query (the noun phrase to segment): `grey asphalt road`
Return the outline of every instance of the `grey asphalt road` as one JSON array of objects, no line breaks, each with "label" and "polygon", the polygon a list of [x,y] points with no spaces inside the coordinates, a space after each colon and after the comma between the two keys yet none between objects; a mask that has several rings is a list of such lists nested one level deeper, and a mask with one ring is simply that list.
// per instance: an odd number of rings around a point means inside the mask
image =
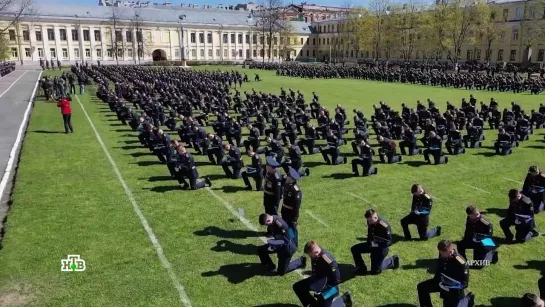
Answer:
[{"label": "grey asphalt road", "polygon": [[34,70],[27,70],[20,68],[11,73],[0,80],[0,170],[6,170],[6,166],[19,129],[36,83],[39,77],[40,71]]}]

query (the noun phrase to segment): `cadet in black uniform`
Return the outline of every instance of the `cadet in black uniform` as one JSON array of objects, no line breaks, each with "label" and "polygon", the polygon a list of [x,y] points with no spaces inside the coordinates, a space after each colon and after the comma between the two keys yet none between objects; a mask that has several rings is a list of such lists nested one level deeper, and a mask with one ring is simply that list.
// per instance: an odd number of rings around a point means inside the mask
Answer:
[{"label": "cadet in black uniform", "polygon": [[298,186],[296,180],[300,179],[299,173],[293,168],[289,168],[283,187],[283,204],[281,210],[281,215],[288,225],[290,229],[293,233],[294,241],[298,247],[298,239],[297,222],[299,217],[302,197],[302,192]]},{"label": "cadet in black uniform", "polygon": [[[221,137],[219,135],[209,134],[208,136],[209,144],[210,144],[208,149],[207,150],[207,154],[210,162],[214,165],[219,165],[221,162],[224,154],[222,149],[223,145],[223,141]],[[215,155],[215,160],[214,158]]]},{"label": "cadet in black uniform", "polygon": [[260,132],[258,128],[251,125],[248,125],[249,132],[249,136],[248,139],[243,142],[243,143],[247,152],[250,147],[251,147],[254,152],[258,150],[259,148],[260,143],[259,139],[260,135]]},{"label": "cadet in black uniform", "polygon": [[466,249],[473,249],[474,260],[484,260],[492,262],[497,262],[497,252],[495,249],[495,244],[492,240],[493,230],[493,225],[481,215],[478,209],[474,206],[467,206],[466,211],[467,217],[466,221],[465,232],[462,240],[457,243],[457,248],[460,255],[466,259]]},{"label": "cadet in black uniform", "polygon": [[264,203],[265,213],[272,215],[277,215],[278,209],[279,204],[282,197],[282,180],[280,175],[277,169],[275,169],[281,165],[272,157],[267,157],[266,160],[267,164],[266,168],[266,172],[264,182]]},{"label": "cadet in black uniform", "polygon": [[[326,307],[340,307],[344,306],[351,307],[353,303],[350,293],[348,292],[335,299],[335,296],[339,294],[339,285],[341,281],[340,271],[337,262],[330,252],[320,247],[316,241],[308,241],[304,247],[304,251],[311,259],[312,276],[299,281],[293,285],[293,289],[303,307],[313,306]],[[311,290],[315,295],[310,294]]]},{"label": "cadet in black uniform", "polygon": [[308,176],[311,170],[303,166],[302,157],[301,159],[302,153],[298,145],[293,144],[288,140],[287,144],[288,150],[288,155],[282,163],[282,167],[287,175],[290,167],[296,170],[300,177]]},{"label": "cadet in black uniform", "polygon": [[464,289],[468,288],[469,278],[469,267],[463,257],[457,253],[450,241],[443,240],[438,243],[437,248],[439,251],[439,256],[437,269],[434,278],[425,281],[418,284],[417,288],[420,307],[432,307],[430,294],[439,292],[442,299],[444,307],[462,307],[473,306],[474,296],[471,292],[466,295]]},{"label": "cadet in black uniform", "polygon": [[167,161],[168,152],[170,148],[171,139],[170,139],[169,135],[165,134],[160,128],[158,131],[158,137],[155,141],[154,148],[153,152],[158,158],[161,162],[166,163]]},{"label": "cadet in black uniform", "polygon": [[379,135],[377,138],[380,147],[379,150],[380,161],[383,163],[395,163],[400,162],[402,161],[402,157],[401,155],[397,155],[396,150],[396,145],[394,141],[383,137],[383,136]]},{"label": "cadet in black uniform", "polygon": [[245,184],[247,190],[252,190],[252,186],[249,180],[249,177],[254,178],[256,185],[256,191],[262,191],[263,189],[262,180],[263,182],[263,174],[262,161],[260,156],[251,149],[248,149],[247,153],[251,160],[251,166],[247,166],[245,171],[242,172],[242,177]]},{"label": "cadet in black uniform", "polygon": [[[315,129],[310,122],[307,122],[306,126],[305,127],[305,133],[304,137],[300,140],[299,140],[298,144],[303,154],[308,154],[310,155],[315,154],[320,152],[320,149],[315,147],[315,140],[317,135]],[[305,149],[308,148],[308,150]]]},{"label": "cadet in black uniform", "polygon": [[506,133],[504,129],[500,127],[497,140],[494,145],[496,153],[496,154],[500,154],[505,155],[511,154],[512,150],[512,140],[510,135]]},{"label": "cadet in black uniform", "polygon": [[544,210],[544,204],[545,182],[545,174],[543,174],[537,166],[530,166],[528,173],[526,177],[523,185],[522,194],[531,199],[534,207],[534,211],[536,214]]},{"label": "cadet in black uniform", "polygon": [[[221,164],[225,174],[228,178],[237,179],[241,177],[241,170],[243,166],[243,162],[239,148],[233,145],[229,144],[224,144],[224,149],[228,154],[225,160],[222,161]],[[229,167],[234,168],[232,172]]]},{"label": "cadet in black uniform", "polygon": [[368,144],[362,139],[359,144],[356,148],[358,151],[358,158],[356,158],[351,161],[352,167],[352,171],[355,176],[359,176],[359,172],[358,165],[362,165],[362,176],[366,176],[373,175],[378,173],[378,169],[372,166],[373,164],[373,159],[374,151],[369,144]]},{"label": "cadet in black uniform", "polygon": [[421,185],[415,183],[411,188],[411,192],[413,196],[411,211],[407,216],[401,219],[401,224],[404,234],[406,240],[411,240],[411,235],[408,226],[412,224],[416,225],[421,240],[426,240],[441,234],[441,226],[438,226],[432,229],[428,230],[429,220],[429,216],[431,212],[433,202],[431,196],[425,192]]},{"label": "cadet in black uniform", "polygon": [[362,258],[362,254],[370,253],[371,265],[371,269],[370,273],[374,275],[379,274],[384,270],[391,268],[396,269],[399,267],[399,256],[395,255],[389,258],[386,258],[389,252],[389,247],[392,243],[392,238],[391,227],[386,221],[379,217],[375,210],[370,209],[365,212],[365,217],[367,221],[367,225],[368,229],[366,242],[357,244],[351,247],[351,251],[354,261],[356,269],[356,274],[361,275],[365,275],[368,273],[367,268]]},{"label": "cadet in black uniform", "polygon": [[425,161],[429,164],[431,164],[429,155],[431,154],[434,159],[434,164],[439,164],[448,163],[448,157],[442,154],[442,139],[436,135],[435,131],[430,131],[427,140],[426,144],[428,148],[424,149],[423,153]]},{"label": "cadet in black uniform", "polygon": [[260,225],[266,225],[271,232],[273,239],[269,240],[266,244],[258,248],[258,253],[261,263],[269,273],[274,271],[276,267],[270,257],[270,254],[276,253],[278,257],[278,268],[277,273],[281,276],[300,268],[304,268],[306,265],[306,257],[302,256],[298,259],[294,261],[290,261],[297,249],[297,243],[289,230],[290,228],[286,222],[279,216],[275,215],[269,215],[264,213],[259,216],[259,221]]},{"label": "cadet in black uniform", "polygon": [[[205,187],[205,185],[212,186],[210,179],[208,177],[204,177],[204,180],[197,182],[199,175],[196,168],[194,160],[191,154],[189,154],[183,146],[179,145],[177,149],[179,155],[178,164],[175,168],[177,169],[176,173],[176,177],[183,189],[187,189],[189,187],[193,190],[199,189]],[[189,179],[189,186],[185,179]]]},{"label": "cadet in black uniform", "polygon": [[500,221],[500,225],[505,235],[507,241],[513,240],[513,234],[510,229],[511,226],[515,225],[515,239],[519,242],[525,242],[529,240],[534,236],[538,234],[535,229],[534,211],[532,201],[527,197],[523,195],[516,189],[511,189],[508,194],[510,203],[506,217]]},{"label": "cadet in black uniform", "polygon": [[[348,158],[344,157],[340,157],[340,153],[339,148],[341,140],[340,140],[329,130],[326,137],[327,144],[327,148],[320,148],[323,158],[326,163],[330,165],[346,164]],[[329,155],[332,155],[330,160]]]}]

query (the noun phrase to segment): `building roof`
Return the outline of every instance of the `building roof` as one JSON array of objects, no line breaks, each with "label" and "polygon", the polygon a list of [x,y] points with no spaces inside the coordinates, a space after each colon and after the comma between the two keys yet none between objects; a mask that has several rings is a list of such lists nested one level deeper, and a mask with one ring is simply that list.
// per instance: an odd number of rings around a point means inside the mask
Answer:
[{"label": "building roof", "polygon": [[143,22],[160,23],[178,23],[180,14],[185,16],[184,24],[191,25],[202,25],[247,26],[252,24],[252,21],[250,12],[244,11],[212,9],[205,9],[182,7],[169,6],[159,7],[112,7],[91,5],[75,4],[61,5],[49,3],[50,4],[38,4],[32,5],[35,13],[28,18],[51,19],[65,19],[85,21],[108,20],[112,14],[112,10],[116,10],[119,15],[119,20],[132,20],[137,13]]}]

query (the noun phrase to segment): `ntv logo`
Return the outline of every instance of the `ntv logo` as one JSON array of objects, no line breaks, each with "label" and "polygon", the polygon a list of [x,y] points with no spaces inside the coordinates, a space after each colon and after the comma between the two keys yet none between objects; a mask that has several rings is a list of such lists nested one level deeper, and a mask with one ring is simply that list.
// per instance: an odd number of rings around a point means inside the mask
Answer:
[{"label": "ntv logo", "polygon": [[67,259],[61,259],[61,271],[66,272],[80,272],[85,271],[86,267],[86,263],[85,262],[80,256],[81,255],[69,255],[68,254]]}]

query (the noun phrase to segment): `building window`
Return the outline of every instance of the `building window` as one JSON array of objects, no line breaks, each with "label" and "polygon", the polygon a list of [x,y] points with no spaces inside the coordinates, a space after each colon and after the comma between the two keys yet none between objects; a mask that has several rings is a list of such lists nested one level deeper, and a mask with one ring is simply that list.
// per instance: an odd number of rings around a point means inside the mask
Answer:
[{"label": "building window", "polygon": [[204,58],[205,54],[205,50],[204,49],[200,49],[200,57],[203,58]]},{"label": "building window", "polygon": [[74,48],[74,54],[75,58],[79,58],[80,57],[79,48]]},{"label": "building window", "polygon": [[101,34],[100,30],[94,30],[94,37],[95,41],[96,41],[100,42],[101,40]]},{"label": "building window", "polygon": [[264,42],[264,36],[260,36],[259,40],[260,44],[262,44],[263,46]]},{"label": "building window", "polygon": [[208,49],[208,57],[213,57],[213,50],[212,49]]},{"label": "building window", "polygon": [[246,58],[250,58],[250,50],[248,49],[246,49]]},{"label": "building window", "polygon": [[228,51],[229,50],[225,49],[223,51],[223,56],[226,57],[228,56]]},{"label": "building window", "polygon": [[212,44],[213,42],[213,38],[212,33],[207,33],[207,43]]},{"label": "building window", "polygon": [[48,40],[53,41],[55,40],[55,34],[53,29],[47,29],[47,34]]},{"label": "building window", "polygon": [[117,49],[117,57],[122,57],[124,56],[123,49]]},{"label": "building window", "polygon": [[190,33],[190,41],[191,43],[195,43],[196,41],[196,34],[194,33]]},{"label": "building window", "polygon": [[90,58],[91,56],[91,50],[87,48],[85,50],[85,56],[86,58]]},{"label": "building window", "polygon": [[516,59],[516,50],[511,50],[510,53],[510,61],[515,61]]},{"label": "building window", "polygon": [[68,58],[68,52],[67,48],[62,48],[62,55],[64,59]]},{"label": "building window", "polygon": [[276,57],[277,57],[277,51],[275,48],[273,51],[273,56]]},{"label": "building window", "polygon": [[523,8],[519,7],[517,7],[516,10],[515,18],[519,20],[522,18]]},{"label": "building window", "polygon": [[306,53],[306,57],[309,57],[309,51],[307,48]]},{"label": "building window", "polygon": [[300,38],[300,45],[304,45],[304,39],[302,38]]},{"label": "building window", "polygon": [[13,58],[17,58],[18,56],[17,48],[11,48],[11,54]]},{"label": "building window", "polygon": [[260,57],[262,57],[263,59],[264,55],[264,50],[262,49],[260,49]]},{"label": "building window", "polygon": [[174,51],[175,58],[179,58],[180,56],[180,51],[177,47]]},{"label": "building window", "polygon": [[519,30],[517,29],[513,29],[512,32],[512,40],[518,40],[519,32]]},{"label": "building window", "polygon": [[86,41],[90,41],[90,30],[83,30],[83,40]]},{"label": "building window", "polygon": [[23,30],[23,40],[25,41],[29,41],[30,39],[30,34],[28,30]]},{"label": "building window", "polygon": [[497,61],[503,61],[503,51],[504,53],[503,49],[499,49],[498,52],[497,57]]},{"label": "building window", "polygon": [[25,48],[25,56],[26,58],[30,58],[31,57],[31,53],[30,48]]},{"label": "building window", "polygon": [[123,38],[122,35],[122,31],[115,31],[115,38],[116,42],[122,42]]},{"label": "building window", "polygon": [[254,34],[252,37],[252,41],[254,45],[255,44],[257,43],[257,35]]},{"label": "building window", "polygon": [[276,45],[278,44],[278,37],[273,37],[273,44]]},{"label": "building window", "polygon": [[254,48],[253,51],[253,57],[257,57],[257,52]]},{"label": "building window", "polygon": [[59,36],[61,41],[65,41],[67,40],[67,36],[66,29],[59,29]]},{"label": "building window", "polygon": [[476,59],[477,61],[481,60],[481,51],[482,50],[478,49],[476,51]]},{"label": "building window", "polygon": [[508,20],[509,10],[510,9],[504,9],[503,12],[503,17],[504,21],[507,21]]},{"label": "building window", "polygon": [[127,43],[128,42],[133,42],[133,38],[132,33],[131,31],[126,31],[126,35],[125,35]]},{"label": "building window", "polygon": [[235,34],[231,34],[230,37],[231,44],[234,44],[235,42]]},{"label": "building window", "polygon": [[243,43],[243,35],[242,34],[238,34],[238,43],[241,44]]},{"label": "building window", "polygon": [[237,54],[236,50],[234,49],[231,50],[231,56],[235,58],[236,58]]},{"label": "building window", "polygon": [[38,41],[42,41],[43,40],[42,36],[42,32],[40,31],[35,31],[36,40]]},{"label": "building window", "polygon": [[316,50],[312,50],[312,56],[315,57],[316,56],[315,53]]},{"label": "building window", "polygon": [[539,49],[537,59],[538,62],[540,62],[544,60],[544,56],[545,50],[543,49]]},{"label": "building window", "polygon": [[38,56],[41,58],[45,57],[44,56],[44,52],[42,48],[38,48]]},{"label": "building window", "polygon": [[15,30],[9,30],[9,40],[11,41],[15,41],[16,39]]},{"label": "building window", "polygon": [[243,56],[243,50],[241,49],[239,49],[238,54],[238,55],[241,59]]},{"label": "building window", "polygon": [[251,35],[247,34],[245,36],[245,42],[246,44],[250,44],[250,36]]},{"label": "building window", "polygon": [[199,33],[199,43],[204,43],[204,33]]},{"label": "building window", "polygon": [[73,29],[72,32],[72,40],[75,41],[79,41],[79,37],[78,30]]},{"label": "building window", "polygon": [[194,59],[195,58],[197,54],[196,49],[191,49],[191,55]]},{"label": "building window", "polygon": [[129,58],[132,58],[133,56],[133,50],[131,49],[127,49],[127,54]]},{"label": "building window", "polygon": [[113,54],[112,53],[112,49],[107,49],[107,57],[112,58]]},{"label": "building window", "polygon": [[223,34],[222,41],[223,39],[223,43],[228,43],[228,35],[227,34]]},{"label": "building window", "polygon": [[50,57],[52,58],[56,58],[57,56],[56,57],[56,52],[55,48],[50,48]]}]

